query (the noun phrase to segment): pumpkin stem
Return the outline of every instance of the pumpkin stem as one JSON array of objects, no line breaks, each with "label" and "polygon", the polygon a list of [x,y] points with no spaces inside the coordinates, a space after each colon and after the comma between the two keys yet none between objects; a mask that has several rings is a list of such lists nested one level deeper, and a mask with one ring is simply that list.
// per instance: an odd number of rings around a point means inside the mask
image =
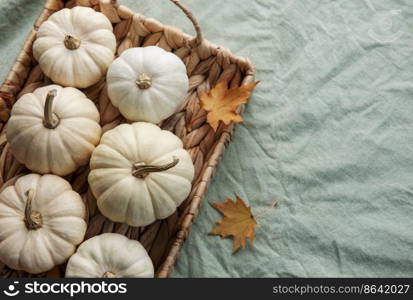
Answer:
[{"label": "pumpkin stem", "polygon": [[137,86],[141,89],[147,89],[151,87],[152,83],[152,78],[148,75],[145,73],[139,73],[138,78],[136,81]]},{"label": "pumpkin stem", "polygon": [[26,193],[27,199],[25,209],[25,222],[27,229],[31,230],[35,230],[41,227],[42,225],[42,217],[40,213],[36,211],[32,211],[32,201],[35,195],[35,190],[33,189],[29,189]]},{"label": "pumpkin stem", "polygon": [[119,278],[117,275],[109,271],[106,271],[102,276],[102,278]]},{"label": "pumpkin stem", "polygon": [[173,161],[170,163],[163,165],[159,166],[151,165],[146,165],[142,162],[136,163],[133,165],[132,174],[134,176],[141,179],[145,178],[149,173],[154,172],[158,172],[165,171],[177,165],[179,161],[179,159],[175,157],[173,157]]},{"label": "pumpkin stem", "polygon": [[74,50],[80,47],[81,41],[78,37],[72,34],[67,34],[64,39],[64,44],[66,48],[70,50]]},{"label": "pumpkin stem", "polygon": [[57,127],[59,123],[59,118],[52,111],[54,97],[55,99],[57,92],[56,88],[48,92],[46,99],[44,110],[44,119],[43,123],[45,127],[49,129],[53,129]]}]

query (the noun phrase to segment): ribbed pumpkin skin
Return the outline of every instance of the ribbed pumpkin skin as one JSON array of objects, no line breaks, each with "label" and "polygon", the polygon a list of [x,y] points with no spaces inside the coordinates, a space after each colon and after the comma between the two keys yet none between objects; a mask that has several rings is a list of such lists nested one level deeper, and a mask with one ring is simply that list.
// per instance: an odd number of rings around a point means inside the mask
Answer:
[{"label": "ribbed pumpkin skin", "polygon": [[[62,176],[66,175],[74,171],[80,166],[87,164],[94,148],[99,142],[102,129],[99,124],[99,113],[94,104],[80,91],[74,88],[63,88],[57,85],[51,85],[34,90],[34,93],[25,94],[14,104],[7,127],[7,138],[13,154],[19,162],[25,164],[27,168],[37,173],[44,174],[50,173]],[[53,129],[46,128],[43,123],[45,100],[48,92],[54,89],[58,92],[53,103],[53,111],[60,119],[59,125]]]},{"label": "ribbed pumpkin skin", "polygon": [[[188,152],[183,148],[182,141],[169,131],[161,130],[158,126],[148,123],[139,122],[131,124],[122,124],[104,134],[98,147],[93,152],[90,163],[90,173],[88,179],[92,191],[97,200],[97,204],[101,212],[112,221],[126,223],[131,226],[145,226],[159,219],[163,219],[171,215],[190,193],[192,180],[194,176],[194,167]],[[165,171],[150,173],[143,179],[133,176],[132,171],[134,163],[142,162],[148,165],[164,165],[170,163],[175,158],[179,159],[179,164]]]},{"label": "ribbed pumpkin skin", "polygon": [[[32,171],[43,174],[50,173],[62,176],[66,175],[74,171],[80,166],[87,164],[93,150],[100,140],[101,132],[99,112],[93,102],[86,97],[81,91],[71,87],[63,88],[57,85],[50,85],[35,90],[34,92],[23,95],[14,105],[11,112],[11,117],[8,122],[6,134],[13,154],[19,162],[23,163]],[[58,92],[53,102],[53,111],[60,120],[57,128],[51,129],[44,127],[44,112],[45,100],[49,91],[54,89]]]},{"label": "ribbed pumpkin skin", "polygon": [[151,259],[143,246],[138,241],[129,239],[122,235],[114,233],[106,233],[94,237],[87,240],[80,245],[75,253],[69,260],[66,269],[66,277],[96,278],[103,277],[110,272],[110,276],[126,278],[145,278],[154,277],[154,268]]},{"label": "ribbed pumpkin skin", "polygon": [[[33,44],[33,53],[34,57],[38,62],[44,74],[52,79],[52,81],[64,86],[71,86],[80,88],[84,88],[94,84],[104,77],[108,67],[113,61],[116,48],[116,41],[111,23],[105,15],[87,7],[77,6],[71,9],[66,8],[58,11],[50,16],[48,20],[41,25],[37,33],[37,38]],[[68,49],[63,42],[68,33],[79,38],[80,44],[77,49]]]},{"label": "ribbed pumpkin skin", "polygon": [[[75,246],[82,242],[86,231],[87,225],[84,219],[86,214],[86,208],[79,194],[72,190],[69,182],[55,175],[47,175],[29,174],[18,179],[14,186],[10,186],[3,190],[0,195],[0,260],[13,269],[26,271],[35,274],[47,271],[67,260],[75,251]],[[25,209],[27,201],[26,191],[34,189],[35,195],[31,202],[32,210],[40,213],[42,217],[42,224],[40,228],[30,231],[25,224]]]},{"label": "ribbed pumpkin skin", "polygon": [[[113,105],[118,108],[122,115],[127,119],[133,121],[142,121],[154,123],[158,123],[172,115],[183,102],[188,89],[189,82],[185,65],[175,54],[166,51],[161,48],[154,46],[147,47],[131,48],[124,51],[110,66],[107,74],[108,94]],[[144,89],[139,88],[136,82],[142,72],[151,78],[151,87]]]}]

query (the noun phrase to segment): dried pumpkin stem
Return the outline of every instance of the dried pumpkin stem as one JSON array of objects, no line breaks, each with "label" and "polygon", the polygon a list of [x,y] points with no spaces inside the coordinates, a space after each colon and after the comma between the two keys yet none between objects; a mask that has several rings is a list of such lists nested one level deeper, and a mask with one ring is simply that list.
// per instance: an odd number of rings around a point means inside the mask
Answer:
[{"label": "dried pumpkin stem", "polygon": [[79,48],[81,43],[81,42],[80,38],[75,35],[71,34],[67,34],[64,39],[64,44],[67,49],[71,50],[75,50]]},{"label": "dried pumpkin stem", "polygon": [[102,278],[119,278],[117,275],[109,271],[106,271],[102,276]]},{"label": "dried pumpkin stem", "polygon": [[59,119],[56,114],[53,113],[53,101],[56,96],[58,90],[54,89],[48,92],[46,99],[44,110],[44,119],[43,123],[45,127],[49,129],[53,129],[57,127],[59,123]]},{"label": "dried pumpkin stem", "polygon": [[147,74],[142,72],[143,73],[139,73],[137,80],[135,81],[137,85],[140,89],[147,89],[151,87],[152,85],[152,78],[148,75]]},{"label": "dried pumpkin stem", "polygon": [[165,171],[175,166],[179,163],[179,159],[175,157],[173,157],[173,161],[170,163],[163,165],[159,166],[151,165],[146,165],[146,164],[142,162],[136,163],[133,165],[132,174],[134,176],[142,179],[146,177],[149,173],[154,172],[160,172]]},{"label": "dried pumpkin stem", "polygon": [[31,230],[35,230],[41,227],[42,225],[42,217],[40,213],[32,210],[32,202],[35,195],[35,190],[33,189],[29,189],[26,193],[27,198],[26,202],[25,211],[25,222],[27,229]]}]

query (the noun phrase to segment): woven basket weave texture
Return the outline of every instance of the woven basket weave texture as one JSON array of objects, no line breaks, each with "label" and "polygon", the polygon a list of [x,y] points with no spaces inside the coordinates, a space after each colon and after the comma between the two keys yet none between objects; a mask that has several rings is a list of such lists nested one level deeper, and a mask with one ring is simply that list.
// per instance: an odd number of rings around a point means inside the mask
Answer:
[{"label": "woven basket weave texture", "polygon": [[[148,251],[155,265],[157,277],[169,277],[176,260],[180,249],[188,235],[201,203],[225,147],[230,140],[233,129],[233,124],[226,126],[221,124],[216,132],[206,123],[206,112],[200,107],[199,94],[210,90],[218,81],[225,80],[232,86],[246,85],[254,82],[254,69],[249,60],[232,54],[228,49],[216,46],[204,39],[197,21],[189,10],[177,0],[169,0],[180,8],[193,23],[197,34],[195,38],[183,33],[180,29],[165,25],[154,19],[145,17],[112,0],[48,0],[27,39],[11,71],[0,89],[0,180],[1,190],[14,183],[20,177],[30,172],[13,158],[7,143],[5,132],[11,108],[17,99],[24,94],[33,92],[36,88],[53,83],[43,73],[32,55],[32,46],[38,28],[52,13],[65,7],[71,8],[76,5],[88,6],[106,15],[112,23],[117,41],[117,56],[128,48],[155,45],[172,52],[182,59],[186,66],[189,79],[189,89],[183,105],[170,117],[159,124],[162,128],[172,132],[182,139],[185,148],[189,152],[195,167],[195,174],[190,195],[172,216],[145,227],[130,227],[125,224],[115,223],[104,217],[96,207],[96,202],[87,184],[88,166],[84,166],[65,178],[70,181],[74,189],[81,194],[88,209],[88,227],[86,239],[104,232],[115,232],[140,241]],[[102,127],[104,132],[128,121],[124,119],[116,108],[112,106],[107,95],[105,77],[99,83],[82,90],[96,105],[100,113]],[[0,277],[64,276],[65,264],[45,273],[34,275],[10,269],[6,266],[0,266]]]}]

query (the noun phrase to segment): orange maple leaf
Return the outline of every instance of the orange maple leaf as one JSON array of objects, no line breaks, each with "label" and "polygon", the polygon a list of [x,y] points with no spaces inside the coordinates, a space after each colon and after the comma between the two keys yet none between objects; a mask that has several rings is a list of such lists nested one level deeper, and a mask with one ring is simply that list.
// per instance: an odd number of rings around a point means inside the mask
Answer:
[{"label": "orange maple leaf", "polygon": [[226,126],[231,122],[242,122],[243,120],[237,111],[239,105],[248,102],[250,94],[259,82],[259,81],[246,85],[240,87],[236,86],[228,89],[228,83],[225,81],[221,81],[212,89],[208,92],[204,92],[200,94],[201,107],[208,112],[207,115],[207,121],[214,130],[216,131],[221,120]]},{"label": "orange maple leaf", "polygon": [[258,224],[255,219],[250,207],[246,206],[245,202],[238,196],[236,195],[236,202],[229,198],[224,199],[227,201],[220,203],[210,203],[213,207],[223,214],[224,218],[217,220],[217,225],[210,234],[219,235],[223,238],[227,236],[233,236],[233,254],[240,248],[245,248],[247,238],[250,238],[251,244],[254,240],[255,234],[255,228]]}]

